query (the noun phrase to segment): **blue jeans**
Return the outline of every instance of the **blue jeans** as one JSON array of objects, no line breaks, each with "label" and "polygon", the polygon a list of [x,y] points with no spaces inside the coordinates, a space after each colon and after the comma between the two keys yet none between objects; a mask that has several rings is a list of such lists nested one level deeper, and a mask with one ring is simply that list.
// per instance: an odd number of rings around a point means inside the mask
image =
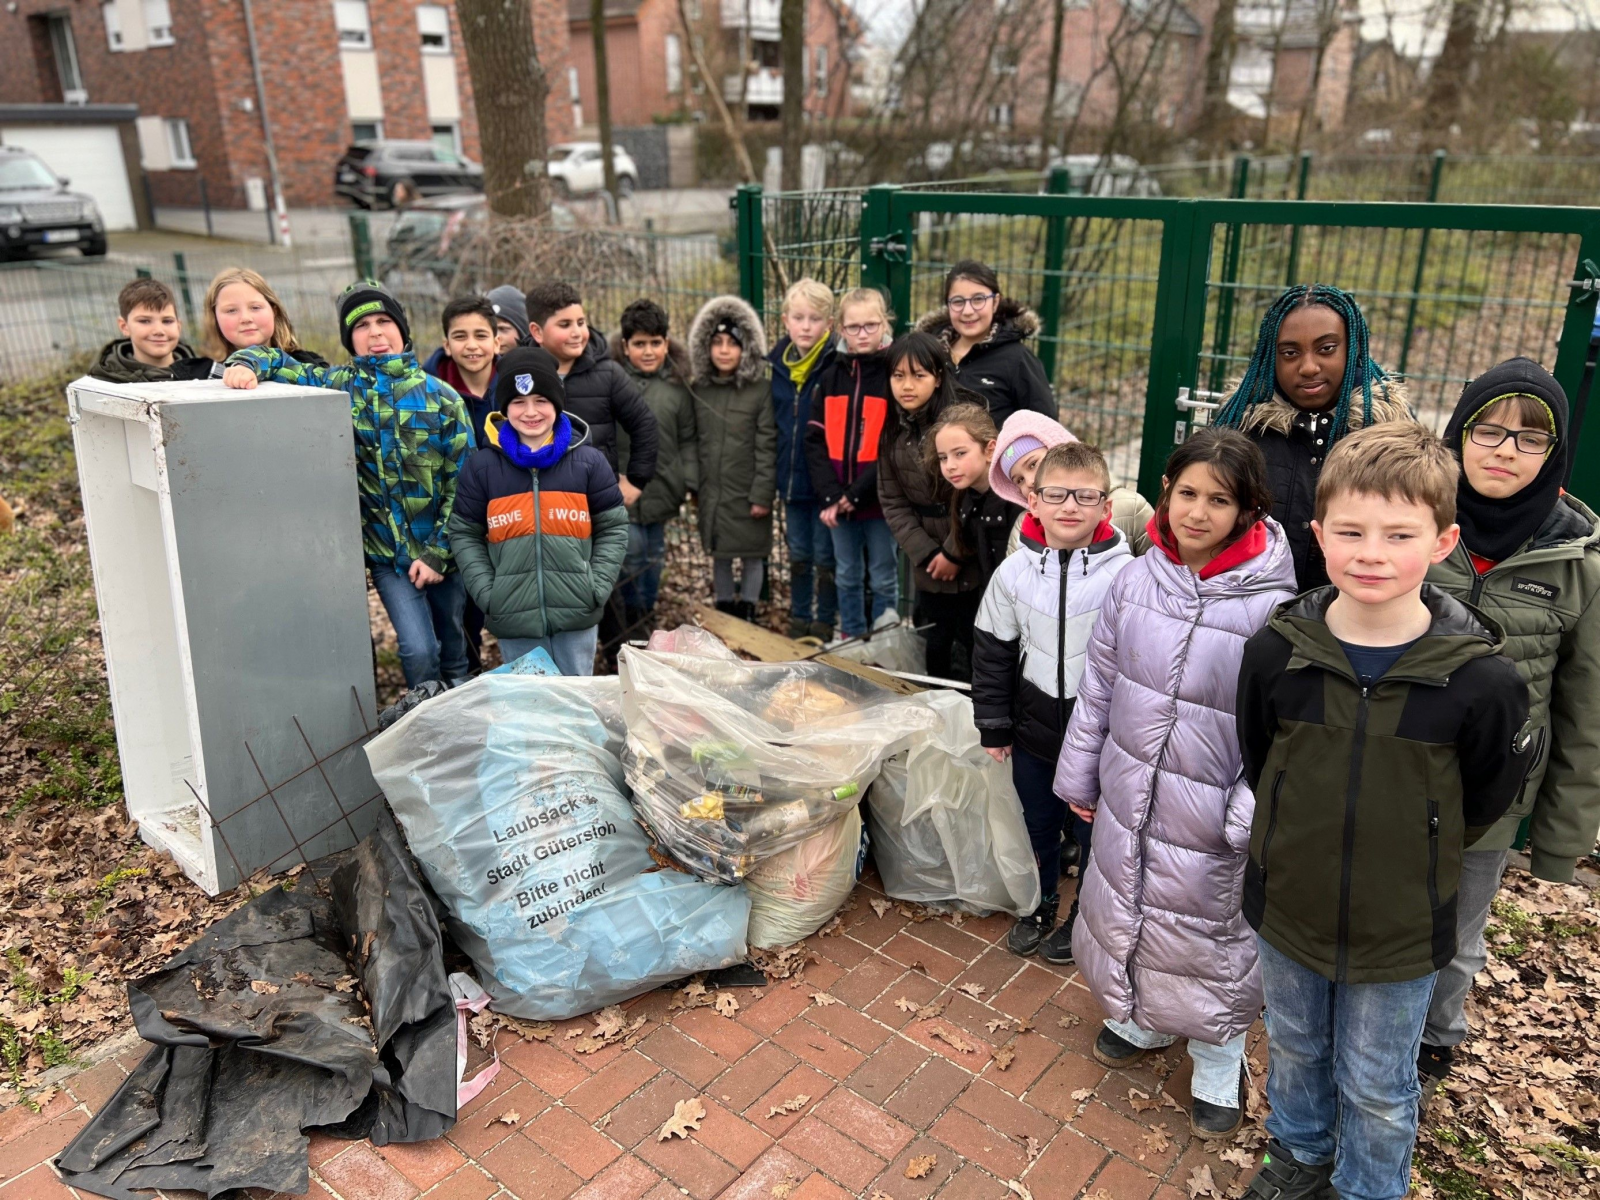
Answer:
[{"label": "blue jeans", "polygon": [[1057,762],[1041,758],[1013,744],[1011,761],[1014,786],[1019,796],[1030,841],[1039,870],[1042,899],[1058,895],[1063,831],[1070,824],[1072,836],[1080,846],[1079,879],[1087,867],[1091,841],[1092,825],[1076,816],[1052,790]]},{"label": "blue jeans", "polygon": [[1332,1184],[1342,1200],[1400,1200],[1409,1192],[1412,1154],[1418,1127],[1420,1088],[1416,1063],[1436,973],[1397,983],[1337,984],[1293,960],[1258,937],[1270,1054],[1267,1092],[1272,1111],[1265,1128],[1299,1161],[1312,1166],[1334,1161]]},{"label": "blue jeans", "polygon": [[624,603],[629,609],[649,610],[655,607],[665,556],[665,522],[647,524],[630,524],[628,528],[628,541],[619,584]]},{"label": "blue jeans", "polygon": [[886,520],[880,517],[863,519],[854,516],[840,522],[832,531],[840,625],[844,637],[856,637],[866,633],[869,626],[865,612],[865,583],[870,582],[872,593],[871,621],[875,622],[889,608],[896,607],[898,583],[897,546]]},{"label": "blue jeans", "polygon": [[498,638],[503,662],[510,663],[537,648],[544,648],[549,654],[563,676],[589,676],[593,674],[598,638],[598,625],[586,629],[563,632],[538,638]]},{"label": "blue jeans", "polygon": [[453,684],[466,679],[469,674],[467,642],[463,622],[466,594],[459,573],[448,573],[441,582],[417,589],[404,572],[386,564],[371,566],[372,580],[396,633],[402,668],[408,689],[434,679]]},{"label": "blue jeans", "polygon": [[792,502],[785,505],[786,539],[790,561],[791,618],[834,626],[838,610],[834,573],[835,561],[831,531],[819,520],[821,506],[814,502]]},{"label": "blue jeans", "polygon": [[[1210,1044],[1191,1038],[1187,1040],[1187,1049],[1194,1065],[1190,1091],[1192,1097],[1221,1107],[1236,1108],[1244,1106],[1241,1087],[1245,1056],[1247,1034],[1241,1033],[1219,1046]],[[1154,1033],[1132,1023],[1107,1019],[1103,1024],[1115,1034],[1131,1044],[1147,1050],[1162,1049],[1178,1041],[1175,1035]]]}]

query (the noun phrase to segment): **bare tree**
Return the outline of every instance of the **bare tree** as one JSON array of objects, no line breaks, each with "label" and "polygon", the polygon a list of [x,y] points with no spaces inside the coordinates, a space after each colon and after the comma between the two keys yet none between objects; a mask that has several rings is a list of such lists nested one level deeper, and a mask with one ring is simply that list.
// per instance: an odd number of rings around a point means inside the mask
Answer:
[{"label": "bare tree", "polygon": [[1316,46],[1312,72],[1301,106],[1293,140],[1292,153],[1297,156],[1303,148],[1308,128],[1316,118],[1321,82],[1328,50],[1331,42],[1343,23],[1344,9],[1343,0],[1316,0],[1317,8]]},{"label": "bare tree", "polygon": [[[760,181],[744,140],[743,123],[728,106],[718,79],[714,77],[687,11],[685,0],[677,0],[678,15],[690,52],[693,66],[711,100],[745,182],[755,183]],[[745,65],[741,60],[740,69],[743,78]]]},{"label": "bare tree", "polygon": [[1226,148],[1232,123],[1232,108],[1228,96],[1236,39],[1235,17],[1237,0],[1219,0],[1213,18],[1204,66],[1204,87],[1202,105],[1198,121],[1199,138],[1214,151]]},{"label": "bare tree", "polygon": [[1459,121],[1466,92],[1480,49],[1480,30],[1484,23],[1489,0],[1452,0],[1444,41],[1431,73],[1425,111],[1428,128],[1444,135]]},{"label": "bare tree", "polygon": [[618,195],[614,156],[610,101],[605,0],[590,0],[591,40],[593,51],[597,115],[601,151],[604,188],[614,203]]},{"label": "bare tree", "polygon": [[545,108],[549,85],[535,45],[531,7],[526,0],[458,0],[456,7],[471,79],[484,163],[484,184],[490,210],[506,217],[548,216],[549,210]]},{"label": "bare tree", "polygon": [[1040,169],[1048,169],[1054,142],[1060,80],[1060,62],[1063,46],[1066,6],[1068,0],[1052,0],[1052,28],[1044,100],[1040,122]]},{"label": "bare tree", "polygon": [[807,0],[780,0],[780,37],[783,84],[781,116],[781,189],[788,192],[799,191],[801,184],[801,162],[804,133],[806,86],[804,53]]}]

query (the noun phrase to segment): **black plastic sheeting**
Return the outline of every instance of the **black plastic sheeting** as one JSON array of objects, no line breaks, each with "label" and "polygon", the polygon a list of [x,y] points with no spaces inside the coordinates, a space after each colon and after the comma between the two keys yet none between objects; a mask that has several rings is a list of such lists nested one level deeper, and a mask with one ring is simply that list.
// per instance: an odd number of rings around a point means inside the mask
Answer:
[{"label": "black plastic sheeting", "polygon": [[144,1200],[133,1189],[192,1189],[213,1197],[251,1186],[298,1194],[309,1189],[306,1130],[386,1144],[434,1139],[454,1124],[456,1111],[456,1022],[433,901],[387,813],[375,833],[353,849],[315,862],[286,890],[277,886],[221,920],[159,972],[128,986],[135,1025],[153,1048],[115,1094],[56,1160],[67,1185],[115,1200]]}]

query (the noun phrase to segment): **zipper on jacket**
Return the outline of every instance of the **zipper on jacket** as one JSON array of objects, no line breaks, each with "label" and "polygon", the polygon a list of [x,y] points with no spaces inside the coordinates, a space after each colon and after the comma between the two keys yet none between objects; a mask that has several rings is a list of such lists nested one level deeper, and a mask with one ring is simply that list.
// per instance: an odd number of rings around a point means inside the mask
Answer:
[{"label": "zipper on jacket", "polygon": [[[1477,572],[1474,565],[1473,570],[1473,581],[1469,596],[1469,603],[1476,606],[1479,602],[1485,582],[1485,575]],[[1469,567],[1472,565],[1469,556]]]},{"label": "zipper on jacket", "polygon": [[1286,774],[1286,769],[1280,769],[1274,780],[1271,795],[1268,824],[1263,840],[1259,864],[1261,883],[1264,891],[1267,877],[1269,848],[1274,836],[1278,817],[1281,792]]},{"label": "zipper on jacket", "polygon": [[[856,475],[853,469],[856,465],[856,456],[859,450],[860,434],[865,415],[861,412],[863,375],[860,359],[852,361],[852,373],[854,377],[851,400],[846,413],[846,432],[844,448],[845,453],[843,466],[846,492],[855,481]],[[852,414],[856,414],[856,420],[850,420]]]},{"label": "zipper on jacket", "polygon": [[1362,687],[1354,732],[1344,816],[1335,982],[1346,983],[1353,861],[1357,808],[1366,737],[1366,729],[1370,705],[1370,687]]},{"label": "zipper on jacket", "polygon": [[[1067,722],[1066,718],[1064,657],[1065,641],[1065,615],[1067,599],[1068,577],[1071,556],[1069,552],[1066,561],[1059,562],[1060,578],[1057,623],[1057,706],[1058,730],[1064,734]],[[980,526],[980,537],[983,532]]]},{"label": "zipper on jacket", "polygon": [[546,637],[551,635],[545,600],[544,578],[542,567],[542,518],[540,496],[540,472],[534,468],[530,473],[532,477],[533,491],[533,506],[535,521],[535,565],[542,633]]},{"label": "zipper on jacket", "polygon": [[1440,905],[1437,883],[1437,875],[1439,848],[1439,829],[1438,802],[1431,799],[1427,801],[1428,821],[1428,872],[1427,883],[1431,914],[1438,912]]}]

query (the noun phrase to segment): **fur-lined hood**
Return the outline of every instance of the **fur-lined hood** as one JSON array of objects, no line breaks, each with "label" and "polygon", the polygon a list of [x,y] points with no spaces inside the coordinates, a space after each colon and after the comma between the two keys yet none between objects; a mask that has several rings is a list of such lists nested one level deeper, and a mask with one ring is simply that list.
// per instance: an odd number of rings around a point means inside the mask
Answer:
[{"label": "fur-lined hood", "polygon": [[711,365],[709,351],[715,328],[723,320],[733,321],[740,328],[743,338],[743,353],[740,364],[734,375],[733,384],[742,387],[756,382],[763,378],[767,369],[768,348],[763,326],[753,307],[737,296],[725,295],[709,300],[696,316],[690,328],[687,348],[693,383],[700,384],[712,383],[715,373]]},{"label": "fur-lined hood", "polygon": [[[1003,295],[997,305],[994,322],[988,335],[980,345],[996,345],[1012,341],[1023,341],[1034,337],[1039,331],[1040,323],[1035,313],[1021,301]],[[946,308],[940,307],[925,314],[916,324],[916,331],[929,333],[941,339],[947,347],[955,341],[956,336]]]},{"label": "fur-lined hood", "polygon": [[[688,353],[684,346],[675,339],[668,337],[666,366],[670,369],[668,377],[685,383],[689,382],[690,374]],[[609,344],[610,357],[631,374],[639,374],[626,357],[623,338],[619,332],[616,339]]]},{"label": "fur-lined hood", "polygon": [[[1290,434],[1294,419],[1301,411],[1275,389],[1271,399],[1247,408],[1238,428],[1246,434],[1273,432],[1286,436]],[[1408,386],[1403,379],[1391,377],[1374,385],[1372,401],[1373,423],[1413,419]],[[1358,398],[1352,397],[1349,418],[1349,433],[1362,428],[1364,424],[1362,406]],[[1226,390],[1231,397],[1237,390],[1240,380],[1234,380]]]}]

